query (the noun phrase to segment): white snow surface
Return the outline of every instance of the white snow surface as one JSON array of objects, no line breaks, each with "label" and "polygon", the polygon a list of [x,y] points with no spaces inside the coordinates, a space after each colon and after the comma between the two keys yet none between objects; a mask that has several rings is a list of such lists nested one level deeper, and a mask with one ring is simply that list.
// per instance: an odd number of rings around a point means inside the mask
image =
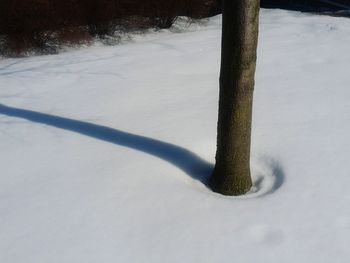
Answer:
[{"label": "white snow surface", "polygon": [[225,197],[211,192],[205,185],[212,168],[215,153],[220,50],[221,16],[211,18],[206,24],[193,26],[184,30],[154,32],[116,46],[97,45],[69,51],[56,55],[0,60],[0,263],[171,262],[304,263],[343,263],[350,262],[350,109],[349,61],[350,19],[314,15],[278,10],[262,10],[254,106],[251,164],[255,185],[251,193],[244,197]]}]

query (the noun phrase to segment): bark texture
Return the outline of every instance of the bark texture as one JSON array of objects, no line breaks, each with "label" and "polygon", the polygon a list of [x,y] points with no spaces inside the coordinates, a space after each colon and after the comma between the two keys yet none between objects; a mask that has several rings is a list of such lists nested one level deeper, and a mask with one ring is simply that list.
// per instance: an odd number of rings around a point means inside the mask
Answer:
[{"label": "bark texture", "polygon": [[250,190],[252,183],[250,172],[250,152],[252,108],[254,84],[254,80],[256,65],[259,18],[259,12],[260,0],[223,0],[223,7],[222,49],[221,60],[220,87],[216,163],[211,179],[210,184],[214,191],[227,195],[240,195],[244,194]]}]

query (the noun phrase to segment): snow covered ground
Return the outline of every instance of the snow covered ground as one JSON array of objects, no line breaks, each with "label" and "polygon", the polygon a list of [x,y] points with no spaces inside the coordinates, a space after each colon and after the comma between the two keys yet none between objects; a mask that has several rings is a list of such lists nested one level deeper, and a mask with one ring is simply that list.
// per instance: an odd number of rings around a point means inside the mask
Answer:
[{"label": "snow covered ground", "polygon": [[226,262],[341,263],[349,262],[350,222],[350,97],[349,64],[350,19],[303,14],[277,10],[262,10],[254,111],[252,166],[255,183],[254,192],[244,198],[225,197],[211,192],[204,184],[210,174],[215,153],[221,17],[214,17],[205,25],[197,25],[182,32],[166,31],[142,36],[118,46],[95,46],[54,55],[15,59],[2,59],[0,63],[0,263],[177,262]]}]

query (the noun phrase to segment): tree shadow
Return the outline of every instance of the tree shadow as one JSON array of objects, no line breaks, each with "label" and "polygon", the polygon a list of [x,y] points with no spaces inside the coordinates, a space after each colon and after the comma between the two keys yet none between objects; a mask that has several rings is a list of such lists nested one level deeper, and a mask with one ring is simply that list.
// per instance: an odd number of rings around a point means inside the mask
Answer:
[{"label": "tree shadow", "polygon": [[213,165],[186,149],[166,142],[142,136],[129,133],[123,131],[100,125],[57,116],[8,106],[0,104],[0,114],[28,120],[37,123],[39,123],[66,130],[111,143],[143,152],[152,155],[170,163],[179,168],[192,178],[201,182],[205,185],[208,185],[208,180],[213,169]]}]

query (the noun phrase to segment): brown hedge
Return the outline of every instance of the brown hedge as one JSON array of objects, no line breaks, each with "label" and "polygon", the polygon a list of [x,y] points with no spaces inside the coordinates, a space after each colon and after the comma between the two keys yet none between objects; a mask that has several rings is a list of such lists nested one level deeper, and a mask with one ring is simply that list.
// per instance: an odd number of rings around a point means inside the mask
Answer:
[{"label": "brown hedge", "polygon": [[63,43],[79,44],[88,41],[93,37],[104,37],[114,32],[116,28],[121,31],[126,31],[132,29],[143,29],[152,27],[159,28],[167,28],[171,26],[175,19],[179,16],[188,16],[194,18],[199,18],[207,16],[215,0],[0,0],[0,52],[10,55],[23,54],[23,51],[30,50],[36,50],[42,52],[53,52],[57,46]]}]

